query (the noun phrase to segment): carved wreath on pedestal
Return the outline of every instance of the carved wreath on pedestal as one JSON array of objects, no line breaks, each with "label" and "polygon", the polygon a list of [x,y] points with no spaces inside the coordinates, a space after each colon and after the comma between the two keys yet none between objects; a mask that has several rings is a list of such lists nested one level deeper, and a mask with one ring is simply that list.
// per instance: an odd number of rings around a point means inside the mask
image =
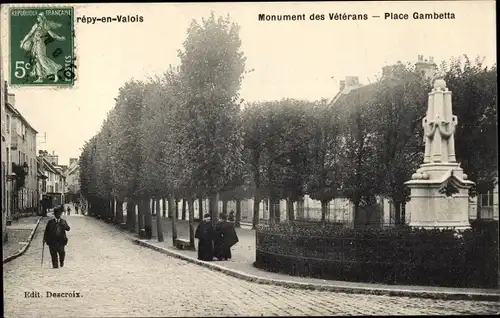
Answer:
[{"label": "carved wreath on pedestal", "polygon": [[439,191],[439,193],[443,194],[447,197],[450,197],[455,194],[459,193],[459,189],[451,182],[450,183],[450,179],[448,179],[440,188],[438,191]]}]

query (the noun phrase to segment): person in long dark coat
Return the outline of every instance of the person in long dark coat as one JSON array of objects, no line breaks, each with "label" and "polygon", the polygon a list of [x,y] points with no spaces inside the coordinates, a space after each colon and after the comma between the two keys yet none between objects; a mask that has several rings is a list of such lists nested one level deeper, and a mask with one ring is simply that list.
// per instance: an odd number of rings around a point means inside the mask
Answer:
[{"label": "person in long dark coat", "polygon": [[213,243],[215,232],[214,234],[214,229],[211,222],[210,215],[208,213],[204,215],[203,220],[198,226],[195,232],[195,236],[198,240],[198,259],[206,261],[212,261],[214,256],[214,250]]},{"label": "person in long dark coat", "polygon": [[63,205],[54,209],[54,218],[48,221],[44,234],[43,241],[48,245],[52,260],[53,268],[58,268],[58,264],[62,267],[64,266],[65,254],[65,246],[67,245],[68,239],[65,232],[71,230],[66,220],[62,219],[61,215],[64,210]]},{"label": "person in long dark coat", "polygon": [[215,233],[216,231],[214,242],[214,249],[215,257],[219,260],[227,260],[232,258],[231,251],[231,247],[235,245],[239,240],[233,223],[228,221],[228,217],[226,213],[221,213],[221,220],[217,223]]}]

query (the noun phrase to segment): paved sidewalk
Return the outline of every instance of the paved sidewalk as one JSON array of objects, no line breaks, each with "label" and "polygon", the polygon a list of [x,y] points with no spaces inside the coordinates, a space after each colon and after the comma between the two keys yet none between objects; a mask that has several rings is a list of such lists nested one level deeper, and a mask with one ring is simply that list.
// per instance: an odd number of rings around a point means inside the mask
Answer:
[{"label": "paved sidewalk", "polygon": [[[496,301],[500,301],[500,290],[425,286],[387,285],[378,284],[327,280],[289,275],[269,272],[255,268],[253,264],[255,260],[255,231],[245,224],[243,228],[237,229],[239,240],[238,244],[232,248],[232,259],[228,261],[219,261],[207,262],[197,261],[197,251],[179,250],[173,247],[171,232],[171,223],[169,219],[162,218],[164,237],[164,242],[157,242],[156,218],[153,216],[153,240],[139,240],[134,233],[133,238],[136,243],[197,264],[246,280],[260,283],[307,289],[326,290],[352,293],[373,294],[448,299],[476,299]],[[178,238],[188,240],[189,236],[188,221],[178,220],[177,225]],[[195,222],[195,228],[199,223]]]},{"label": "paved sidewalk", "polygon": [[7,241],[3,243],[3,263],[7,262],[20,255],[23,253],[30,243],[33,236],[35,230],[41,217],[39,216],[30,216],[28,217],[24,217],[12,222],[12,224],[6,227],[7,233]]}]

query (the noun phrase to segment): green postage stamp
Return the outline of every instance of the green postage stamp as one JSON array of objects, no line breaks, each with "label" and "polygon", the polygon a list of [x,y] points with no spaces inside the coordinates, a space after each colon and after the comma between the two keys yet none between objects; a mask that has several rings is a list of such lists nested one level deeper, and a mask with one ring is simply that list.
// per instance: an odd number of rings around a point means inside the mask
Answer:
[{"label": "green postage stamp", "polygon": [[10,25],[10,77],[11,85],[28,86],[70,86],[74,84],[76,71],[74,49],[74,9],[70,7],[59,7],[55,6],[45,7],[11,7],[9,11]]}]

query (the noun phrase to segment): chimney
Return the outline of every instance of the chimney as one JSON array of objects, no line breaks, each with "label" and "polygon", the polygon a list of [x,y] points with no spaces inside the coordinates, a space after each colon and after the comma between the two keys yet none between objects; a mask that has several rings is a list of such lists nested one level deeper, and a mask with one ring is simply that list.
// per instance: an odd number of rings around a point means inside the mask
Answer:
[{"label": "chimney", "polygon": [[418,60],[415,64],[415,70],[424,74],[424,75],[428,80],[432,80],[435,76],[437,71],[437,66],[434,62],[434,58],[433,57],[429,57],[428,61],[427,59],[424,60],[422,55],[418,55]]},{"label": "chimney", "polygon": [[392,66],[388,65],[383,67],[382,68],[382,76],[385,77],[389,76],[390,75],[393,68]]},{"label": "chimney", "polygon": [[5,96],[7,96],[7,101],[14,109],[15,107],[15,94],[9,93]]},{"label": "chimney", "polygon": [[340,80],[339,87],[339,91],[343,91],[345,87],[345,80]]},{"label": "chimney", "polygon": [[346,87],[355,87],[359,86],[359,78],[356,76],[347,76],[345,82]]}]

